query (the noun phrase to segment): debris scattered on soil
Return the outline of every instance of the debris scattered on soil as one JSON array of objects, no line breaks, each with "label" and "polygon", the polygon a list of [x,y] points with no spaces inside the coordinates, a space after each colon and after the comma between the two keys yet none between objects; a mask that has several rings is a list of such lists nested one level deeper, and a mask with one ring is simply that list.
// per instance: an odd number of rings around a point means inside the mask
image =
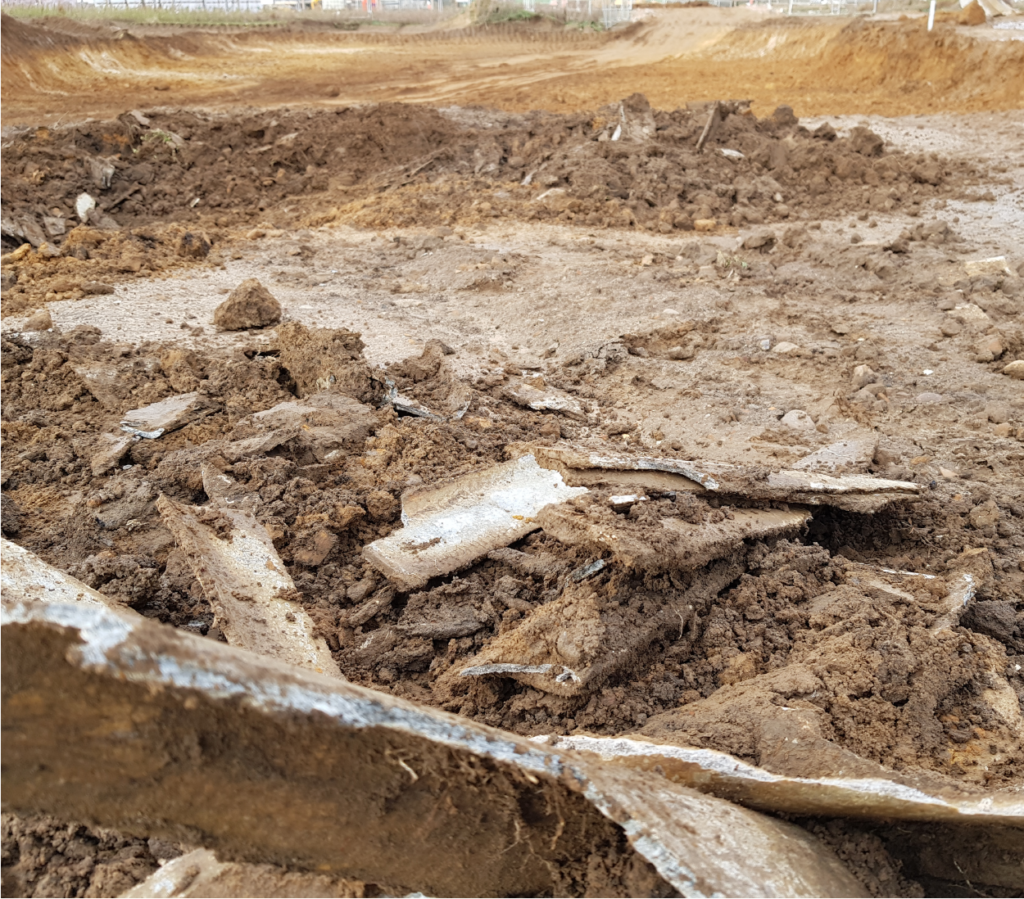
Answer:
[{"label": "debris scattered on soil", "polygon": [[[29,310],[46,301],[82,297],[88,280],[150,276],[171,266],[223,261],[221,252],[250,229],[271,219],[276,227],[349,223],[362,227],[455,226],[502,220],[571,223],[588,228],[633,228],[668,234],[725,226],[737,227],[811,218],[842,205],[849,213],[898,211],[934,199],[960,196],[979,176],[963,161],[885,149],[884,140],[861,126],[842,137],[828,125],[808,130],[790,113],[759,119],[737,105],[727,105],[707,144],[742,151],[742,158],[726,158],[720,153],[698,153],[695,143],[707,117],[704,103],[668,111],[653,110],[640,93],[618,103],[578,114],[492,114],[484,127],[462,115],[418,105],[383,104],[305,113],[276,110],[233,117],[145,110],[145,129],[134,117],[19,133],[6,146],[2,165],[5,221],[21,223],[4,233],[5,249],[27,242],[26,249],[3,257],[14,281],[2,299],[5,313]],[[73,204],[84,188],[98,191],[102,225],[74,221]],[[38,231],[36,207],[58,210],[63,232],[42,243],[25,235]],[[627,110],[628,120],[647,122],[611,141]],[[96,182],[96,161],[103,160],[104,179]],[[244,326],[229,316],[218,327]],[[244,153],[248,168],[240,169],[234,159]],[[775,243],[772,235],[760,244],[762,252]],[[269,308],[255,319],[268,323]]]},{"label": "debris scattered on soil", "polygon": [[[96,820],[119,827],[145,821],[163,839],[199,828],[219,857],[228,860],[299,864],[324,874],[435,894],[524,894],[537,892],[666,895],[676,892],[810,896],[867,895],[830,849],[796,826],[674,784],[660,776],[611,767],[352,685],[272,664],[225,646],[161,628],[129,613],[98,606],[27,602],[18,587],[9,585],[3,597],[5,720],[24,736],[4,754],[9,773],[4,801],[16,808],[30,802],[62,814],[88,808]],[[131,706],[136,722],[133,752],[124,753],[123,738],[91,724],[100,709]],[[143,797],[133,786],[171,746],[183,741],[218,750],[173,755]],[[460,802],[462,813],[434,821],[422,809],[436,802],[438,792]],[[46,697],[49,714],[25,713],[24,692]],[[403,852],[394,852],[394,834],[414,828],[418,838]],[[58,735],[77,747],[78,764],[69,763]],[[707,840],[694,841],[685,820],[698,821]],[[53,764],[63,772],[59,787],[44,772]],[[753,859],[740,866],[735,860],[754,847]],[[557,807],[557,818],[528,811]],[[312,820],[307,813],[311,803],[324,811]],[[251,826],[253,821],[273,821],[273,828]],[[466,814],[474,806],[488,813]]]},{"label": "debris scattered on soil", "polygon": [[151,439],[158,438],[167,432],[177,430],[210,414],[213,410],[208,402],[196,392],[192,392],[171,397],[143,408],[129,410],[121,422],[121,429],[135,436]]},{"label": "debris scattered on soil", "polygon": [[[1024,405],[1014,388],[1024,376],[1024,261],[1004,236],[1017,163],[1005,151],[1017,119],[970,120],[989,152],[933,120],[801,122],[786,105],[759,119],[736,100],[659,111],[638,94],[597,109],[561,114],[397,104],[206,113],[144,106],[113,120],[4,132],[3,313],[22,316],[2,333],[3,537],[4,594],[22,590],[17,620],[4,627],[4,699],[40,742],[22,752],[20,811],[51,810],[65,821],[100,821],[216,853],[182,895],[255,876],[281,883],[272,863],[321,870],[317,890],[665,895],[698,891],[912,895],[961,889],[1021,893],[1019,792],[1024,781],[1024,504]],[[19,882],[96,889],[92,874],[28,847],[14,864]],[[63,795],[38,765],[71,739],[84,748]],[[16,833],[28,818],[5,819],[5,895]],[[48,718],[14,693],[25,683],[50,703]],[[739,806],[800,819],[790,827]],[[40,844],[62,854],[55,824]],[[969,845],[983,863],[944,852]],[[775,850],[793,839],[803,862]]]}]

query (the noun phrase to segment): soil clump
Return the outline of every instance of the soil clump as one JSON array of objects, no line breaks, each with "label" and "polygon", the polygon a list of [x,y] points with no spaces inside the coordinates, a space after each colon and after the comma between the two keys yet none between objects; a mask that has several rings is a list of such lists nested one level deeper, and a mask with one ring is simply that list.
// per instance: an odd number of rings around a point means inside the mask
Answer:
[{"label": "soil clump", "polygon": [[279,321],[281,317],[281,306],[277,299],[256,279],[248,279],[240,284],[215,311],[213,323],[220,330],[232,331],[266,327]]}]

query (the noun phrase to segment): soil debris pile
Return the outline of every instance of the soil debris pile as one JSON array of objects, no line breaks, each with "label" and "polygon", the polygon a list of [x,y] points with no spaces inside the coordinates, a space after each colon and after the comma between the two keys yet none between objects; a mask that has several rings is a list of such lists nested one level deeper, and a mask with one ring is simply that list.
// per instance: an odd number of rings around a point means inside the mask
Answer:
[{"label": "soil debris pile", "polygon": [[[5,256],[4,310],[19,311],[45,300],[74,299],[103,289],[96,282],[151,275],[173,266],[222,262],[224,249],[243,233],[266,234],[267,225],[349,223],[364,227],[455,226],[499,219],[574,224],[591,228],[635,228],[664,233],[752,225],[810,218],[841,205],[851,211],[914,211],[929,199],[960,196],[976,177],[970,165],[935,155],[887,151],[881,138],[860,126],[845,137],[826,124],[809,131],[786,106],[759,120],[743,102],[720,104],[703,153],[696,150],[711,105],[698,103],[670,111],[655,110],[637,93],[618,103],[580,114],[488,114],[486,123],[458,111],[390,104],[305,114],[281,111],[226,117],[195,113],[131,112],[114,121],[27,131],[11,139],[2,159],[4,248],[25,247]],[[75,202],[95,193],[95,209],[80,223]]]}]

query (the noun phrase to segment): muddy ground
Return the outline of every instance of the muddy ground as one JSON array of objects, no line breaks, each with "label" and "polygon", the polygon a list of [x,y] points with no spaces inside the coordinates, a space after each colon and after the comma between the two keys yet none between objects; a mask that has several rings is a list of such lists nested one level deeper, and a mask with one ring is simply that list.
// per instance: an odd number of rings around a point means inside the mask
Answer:
[{"label": "muddy ground", "polygon": [[[160,495],[197,507],[210,502],[203,470],[227,474],[270,536],[343,674],[352,681],[525,735],[628,734],[723,751],[780,773],[827,777],[842,768],[928,778],[974,791],[1019,791],[1024,783],[1021,708],[1024,695],[1024,393],[1010,363],[1024,358],[1024,300],[1022,115],[1004,95],[1012,76],[972,96],[973,114],[877,118],[870,94],[854,115],[808,118],[806,99],[750,107],[742,78],[729,87],[702,152],[695,145],[713,111],[707,96],[619,93],[565,112],[525,112],[479,94],[496,107],[412,104],[221,110],[152,107],[130,83],[116,115],[56,123],[15,106],[24,125],[5,130],[3,160],[3,534],[140,614],[224,641],[208,600],[155,506]],[[743,541],[698,569],[630,560],[553,524],[419,589],[399,589],[363,557],[364,546],[401,528],[402,495],[533,452],[607,451],[780,470],[842,440],[859,447],[840,470],[915,483],[922,492],[870,512],[812,504],[808,524],[779,538]],[[115,895],[180,850],[62,822],[4,815],[4,887],[31,895]],[[667,519],[685,527],[728,522],[747,509],[788,509],[784,501],[697,494],[664,477],[565,469],[566,480],[591,488],[572,514],[643,542]],[[915,860],[936,829],[806,820],[875,895],[1012,895],[1015,887],[940,876]],[[586,689],[558,693],[503,677],[457,678],[459,671],[500,644],[531,660],[540,650],[539,614],[564,605],[615,661]],[[256,277],[280,304],[280,324],[218,331],[214,309],[245,279]],[[126,412],[194,390],[197,410],[188,423],[157,438],[117,442]],[[345,420],[307,418],[305,430],[258,412],[324,394],[349,398]],[[29,95],[6,73],[33,65],[32,34],[10,51],[4,18],[4,107]],[[949,589],[967,572],[978,586],[963,617],[944,627]],[[786,752],[783,707],[815,738],[804,753]],[[521,398],[525,389],[558,392],[568,412],[530,410]],[[929,575],[885,588],[870,580],[880,568]],[[394,389],[432,415],[412,415],[388,399]],[[1002,48],[1011,76],[1021,43]],[[949,26],[948,42],[973,40]],[[78,215],[82,193],[96,206]]]}]

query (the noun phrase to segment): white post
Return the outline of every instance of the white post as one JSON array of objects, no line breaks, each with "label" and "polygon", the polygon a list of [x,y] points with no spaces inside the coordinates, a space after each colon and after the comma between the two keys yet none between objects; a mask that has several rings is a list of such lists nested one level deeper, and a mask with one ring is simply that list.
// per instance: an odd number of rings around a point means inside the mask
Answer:
[{"label": "white post", "polygon": [[928,25],[927,29],[929,32],[933,29],[936,7],[936,0],[930,0],[928,20]]}]

